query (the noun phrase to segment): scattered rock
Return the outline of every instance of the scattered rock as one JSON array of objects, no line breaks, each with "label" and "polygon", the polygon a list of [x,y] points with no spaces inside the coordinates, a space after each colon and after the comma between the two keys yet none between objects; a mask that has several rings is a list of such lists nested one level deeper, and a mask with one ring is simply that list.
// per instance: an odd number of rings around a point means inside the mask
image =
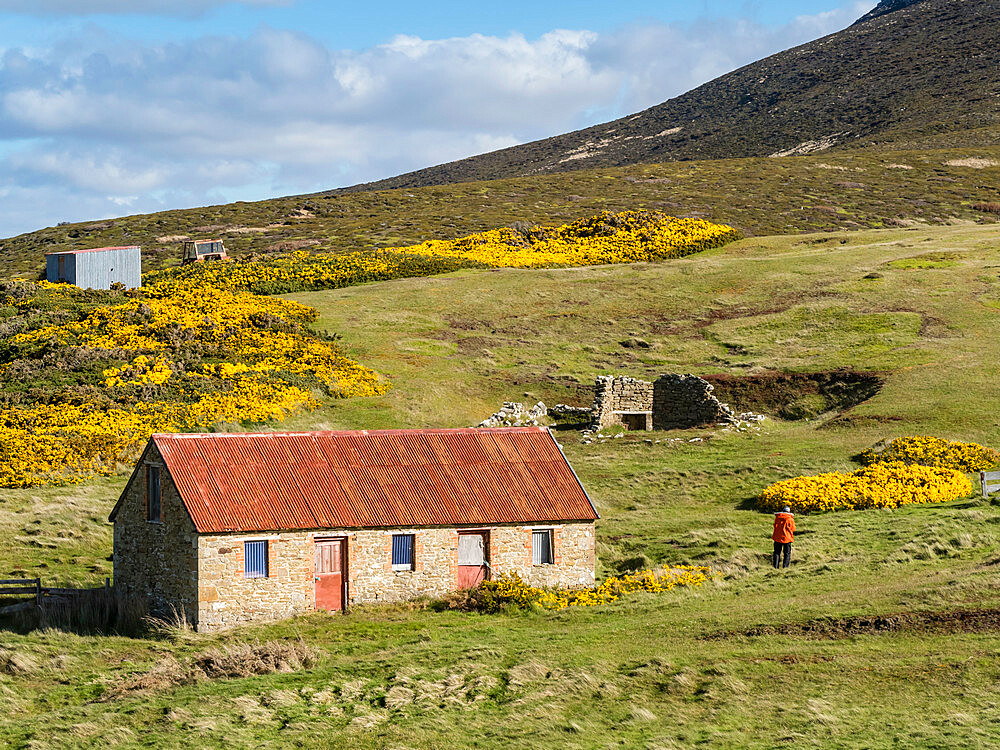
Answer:
[{"label": "scattered rock", "polygon": [[648,349],[652,347],[650,343],[640,338],[631,338],[619,342],[621,347],[628,348],[637,348]]},{"label": "scattered rock", "polygon": [[536,405],[526,410],[524,404],[519,402],[504,402],[500,410],[477,425],[477,427],[484,428],[507,426],[538,426],[538,420],[548,415],[548,411],[544,403],[539,401]]},{"label": "scattered rock", "polygon": [[564,404],[557,404],[548,410],[549,415],[557,418],[561,418],[581,416],[589,416],[592,408],[583,406],[572,406]]}]

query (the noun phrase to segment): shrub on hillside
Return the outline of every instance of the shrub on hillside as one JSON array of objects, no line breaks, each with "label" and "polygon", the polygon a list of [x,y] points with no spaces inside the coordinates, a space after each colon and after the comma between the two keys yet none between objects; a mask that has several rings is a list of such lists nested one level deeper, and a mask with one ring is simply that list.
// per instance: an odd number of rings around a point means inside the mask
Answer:
[{"label": "shrub on hillside", "polygon": [[711,568],[700,566],[676,566],[659,574],[646,570],[622,576],[609,577],[596,587],[575,589],[554,589],[529,586],[516,572],[505,573],[494,579],[484,581],[474,588],[453,592],[439,601],[439,608],[488,613],[495,613],[510,609],[528,609],[534,607],[549,610],[558,610],[576,606],[597,606],[613,602],[636,591],[663,592],[676,587],[698,586],[719,576]]},{"label": "shrub on hillside", "polygon": [[203,284],[183,286],[151,284],[129,295],[88,292],[67,285],[34,284],[35,297],[6,297],[28,324],[0,344],[0,374],[9,385],[0,402],[0,487],[26,487],[78,481],[87,474],[110,474],[134,460],[152,432],[207,431],[222,422],[252,425],[283,418],[298,409],[315,407],[320,394],[336,398],[383,394],[389,386],[372,371],[345,357],[333,340],[312,334],[306,326],[317,318],[314,310],[298,303]]},{"label": "shrub on hillside", "polygon": [[259,294],[274,294],[345,287],[375,281],[436,275],[464,268],[550,267],[654,261],[685,256],[732,242],[740,236],[734,228],[698,219],[675,218],[655,211],[627,211],[619,213],[605,212],[558,227],[539,227],[516,221],[509,227],[494,229],[451,240],[432,240],[417,245],[343,254],[301,251],[226,263],[196,264],[146,273],[144,283],[166,290],[181,292],[192,285],[204,285]]},{"label": "shrub on hillside", "polygon": [[904,464],[946,468],[967,472],[984,471],[995,467],[1000,460],[1000,453],[994,449],[974,443],[950,441],[931,436],[911,436],[898,438],[885,445],[878,445],[861,454],[861,461],[868,465],[879,463],[892,463],[899,462]]},{"label": "shrub on hillside", "polygon": [[953,469],[896,463],[877,463],[852,473],[833,472],[814,476],[804,476],[782,481],[766,487],[756,503],[760,510],[775,512],[787,505],[794,512],[809,512],[884,508],[894,509],[905,505],[947,502],[970,495],[973,488],[965,473]]}]

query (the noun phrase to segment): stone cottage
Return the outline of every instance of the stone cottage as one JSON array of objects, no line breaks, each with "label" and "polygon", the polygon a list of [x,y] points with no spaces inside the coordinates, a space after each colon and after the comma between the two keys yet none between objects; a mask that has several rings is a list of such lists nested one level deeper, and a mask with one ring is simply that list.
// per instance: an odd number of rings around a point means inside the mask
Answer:
[{"label": "stone cottage", "polygon": [[153,435],[109,518],[114,524],[114,576],[116,591],[146,600],[152,612],[183,612],[198,630],[209,630],[257,620],[275,619],[318,609],[338,610],[355,603],[403,601],[420,595],[438,596],[511,570],[536,586],[584,587],[595,583],[595,509],[550,431],[540,427],[293,433],[171,434]]}]

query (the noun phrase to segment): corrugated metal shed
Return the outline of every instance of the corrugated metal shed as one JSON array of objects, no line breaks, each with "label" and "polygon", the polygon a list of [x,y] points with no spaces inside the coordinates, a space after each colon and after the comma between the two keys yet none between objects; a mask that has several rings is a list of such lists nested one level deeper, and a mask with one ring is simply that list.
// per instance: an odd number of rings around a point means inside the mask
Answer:
[{"label": "corrugated metal shed", "polygon": [[475,525],[595,520],[599,516],[551,433],[543,427],[487,429],[452,429],[289,433],[180,434],[154,435],[151,440],[159,451],[199,533],[389,527]]},{"label": "corrugated metal shed", "polygon": [[54,283],[70,283],[82,288],[99,289],[109,289],[113,283],[120,283],[131,289],[141,286],[141,250],[139,246],[122,246],[57,252],[46,254],[47,280]]}]

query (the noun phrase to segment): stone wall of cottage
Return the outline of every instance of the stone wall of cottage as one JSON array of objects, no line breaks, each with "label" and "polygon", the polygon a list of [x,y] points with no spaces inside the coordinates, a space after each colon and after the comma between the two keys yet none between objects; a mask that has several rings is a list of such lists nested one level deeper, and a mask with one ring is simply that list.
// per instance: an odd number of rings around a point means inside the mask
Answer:
[{"label": "stone wall of cottage", "polygon": [[[211,630],[249,622],[278,619],[315,610],[314,539],[340,537],[347,539],[348,604],[399,602],[422,596],[440,596],[456,588],[458,528],[383,529],[212,535],[201,536],[198,545],[198,630]],[[595,584],[595,528],[593,522],[533,526],[511,525],[489,528],[489,557],[494,575],[509,571],[517,571],[527,582],[537,586],[581,587]],[[244,572],[244,541],[267,540],[269,568],[267,578],[246,578]],[[399,532],[415,535],[414,570],[394,571],[391,562],[392,535]],[[531,530],[544,528],[553,529],[554,565],[533,566],[531,554]]]},{"label": "stone wall of cottage", "polygon": [[[114,524],[114,546],[113,563],[115,589],[127,597],[141,599],[153,614],[165,616],[182,613],[191,621],[197,616],[197,568],[198,538],[193,524],[165,467],[155,446],[149,444],[125,490]],[[147,521],[146,490],[146,467],[150,463],[161,467],[161,522]]]},{"label": "stone wall of cottage", "polygon": [[[575,588],[594,586],[595,580],[596,555],[595,546],[595,528],[593,523],[577,524],[497,527],[491,530],[491,564],[497,573],[516,572],[531,586]],[[554,563],[550,565],[532,565],[531,537],[533,529],[553,529],[553,543]]]}]

